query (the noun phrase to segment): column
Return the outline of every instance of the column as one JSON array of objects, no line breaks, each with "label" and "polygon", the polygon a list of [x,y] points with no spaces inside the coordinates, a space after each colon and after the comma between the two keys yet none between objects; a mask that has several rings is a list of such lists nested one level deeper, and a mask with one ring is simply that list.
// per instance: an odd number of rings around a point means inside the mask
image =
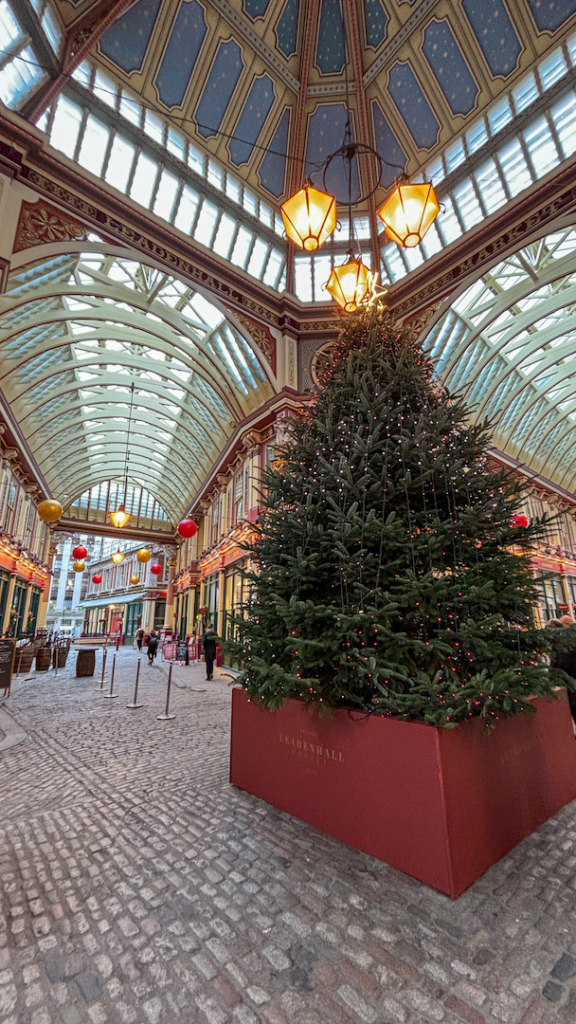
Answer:
[{"label": "column", "polygon": [[175,549],[169,551],[167,560],[168,572],[168,580],[166,601],[164,627],[167,628],[173,628],[174,600],[174,579],[176,571],[177,561],[177,553]]}]

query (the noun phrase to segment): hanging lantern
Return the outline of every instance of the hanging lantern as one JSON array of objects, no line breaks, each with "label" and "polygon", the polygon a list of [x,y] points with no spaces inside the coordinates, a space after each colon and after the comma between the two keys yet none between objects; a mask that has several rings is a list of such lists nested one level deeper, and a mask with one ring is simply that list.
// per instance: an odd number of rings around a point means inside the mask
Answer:
[{"label": "hanging lantern", "polygon": [[77,545],[72,551],[72,556],[76,559],[82,560],[87,556],[88,552],[86,548],[82,545]]},{"label": "hanging lantern", "polygon": [[114,564],[118,564],[123,560],[124,556],[124,554],[118,550],[110,556]]},{"label": "hanging lantern", "polygon": [[398,183],[394,190],[377,213],[384,225],[389,238],[404,247],[413,247],[419,244],[438,214],[440,207],[433,187],[430,181],[418,184]]},{"label": "hanging lantern", "polygon": [[100,584],[102,581],[102,575],[100,574],[95,574],[92,578],[92,582],[95,584]]},{"label": "hanging lantern", "polygon": [[153,575],[158,576],[162,574],[163,570],[162,564],[156,563],[150,567],[150,571]]},{"label": "hanging lantern", "polygon": [[147,563],[151,558],[151,551],[144,547],[138,551],[136,556],[138,561],[141,563]]},{"label": "hanging lantern", "polygon": [[137,584],[141,581],[138,575],[132,575],[130,578],[130,583],[133,585]]},{"label": "hanging lantern", "polygon": [[59,502],[54,499],[46,499],[39,504],[37,510],[39,517],[46,523],[51,523],[60,518],[63,513],[63,507]]},{"label": "hanging lantern", "polygon": [[326,288],[342,308],[349,313],[356,311],[373,293],[374,274],[362,263],[361,257],[351,257],[345,264],[338,266],[333,269],[327,284]]},{"label": "hanging lantern", "polygon": [[178,534],[185,538],[189,538],[194,537],[197,532],[197,524],[192,520],[186,518],[179,522],[177,529]]},{"label": "hanging lantern", "polygon": [[522,513],[516,513],[511,516],[510,521],[510,526],[514,528],[522,527],[526,527],[529,525],[529,521],[526,515]]},{"label": "hanging lantern", "polygon": [[124,504],[123,502],[115,512],[109,512],[108,515],[113,525],[117,528],[122,528],[127,524],[131,517],[130,513],[126,512]]},{"label": "hanging lantern", "polygon": [[333,196],[318,190],[307,184],[297,193],[285,202],[281,207],[281,212],[288,238],[301,248],[311,252],[320,247],[334,230],[336,225],[336,201]]},{"label": "hanging lantern", "polygon": [[73,564],[72,568],[76,572],[80,572],[84,571],[85,567],[85,563],[84,562],[80,560],[76,560]]}]

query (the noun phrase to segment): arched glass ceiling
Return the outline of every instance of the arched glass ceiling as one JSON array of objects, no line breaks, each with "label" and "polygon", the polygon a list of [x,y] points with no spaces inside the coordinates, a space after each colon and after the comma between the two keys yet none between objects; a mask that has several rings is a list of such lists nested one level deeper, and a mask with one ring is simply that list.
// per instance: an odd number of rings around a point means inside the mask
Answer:
[{"label": "arched glass ceiling", "polygon": [[546,236],[503,261],[469,287],[440,318],[426,338],[425,347],[436,364],[439,374],[451,389],[463,391],[474,410],[475,421],[488,417],[494,426],[494,444],[505,453],[570,491],[576,487],[576,229],[568,228]]},{"label": "arched glass ceiling", "polygon": [[150,490],[173,519],[179,517],[238,422],[273,393],[252,347],[226,319],[222,311],[193,288],[164,272],[96,246],[90,251],[51,256],[11,272],[6,293],[0,297],[0,385],[52,493],[66,505],[97,482],[123,477],[131,383],[135,383],[129,462],[129,478]]}]

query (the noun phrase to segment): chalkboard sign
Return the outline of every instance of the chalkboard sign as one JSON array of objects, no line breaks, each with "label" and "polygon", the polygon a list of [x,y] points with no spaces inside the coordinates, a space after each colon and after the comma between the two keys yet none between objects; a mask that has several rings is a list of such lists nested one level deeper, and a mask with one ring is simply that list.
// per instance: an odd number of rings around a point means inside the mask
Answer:
[{"label": "chalkboard sign", "polygon": [[177,661],[181,661],[185,663],[187,658],[188,651],[186,642],[180,642],[177,644],[176,659]]},{"label": "chalkboard sign", "polygon": [[5,690],[9,696],[10,691],[14,659],[16,641],[13,639],[0,639],[0,690]]}]

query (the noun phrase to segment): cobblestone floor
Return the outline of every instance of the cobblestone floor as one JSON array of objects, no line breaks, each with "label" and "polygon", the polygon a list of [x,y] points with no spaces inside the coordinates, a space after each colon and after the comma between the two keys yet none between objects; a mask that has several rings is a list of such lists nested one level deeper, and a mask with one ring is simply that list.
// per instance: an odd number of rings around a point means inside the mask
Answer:
[{"label": "cobblestone floor", "polygon": [[547,823],[454,902],[369,857],[340,844],[230,786],[227,782],[230,690],[220,675],[211,684],[202,679],[202,666],[175,669],[171,703],[174,721],[157,721],[165,702],[166,667],[142,665],[142,709],[131,711],[136,652],[119,651],[115,685],[120,698],[107,700],[95,689],[100,677],[75,680],[72,663],[64,672],[19,677],[2,710],[4,734],[15,724],[27,735],[0,755],[0,1024],[326,1024],[574,1024],[576,1020],[576,801]]}]

